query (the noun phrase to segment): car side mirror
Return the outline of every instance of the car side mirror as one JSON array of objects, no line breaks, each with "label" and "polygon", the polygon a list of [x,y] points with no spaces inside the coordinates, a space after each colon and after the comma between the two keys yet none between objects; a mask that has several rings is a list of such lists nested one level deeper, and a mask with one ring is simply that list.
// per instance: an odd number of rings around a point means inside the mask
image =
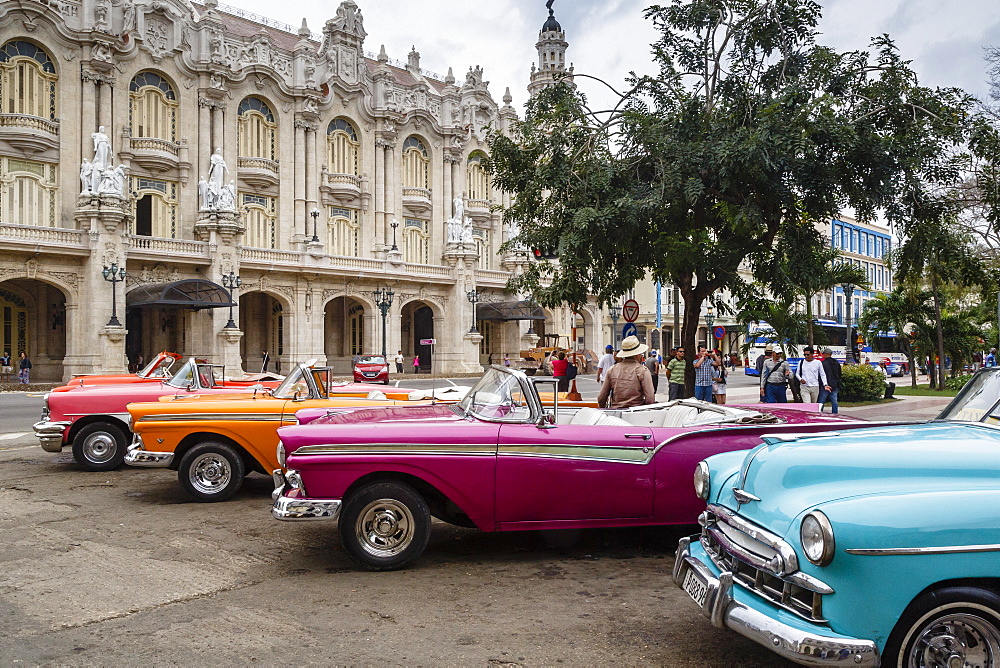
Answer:
[{"label": "car side mirror", "polygon": [[540,429],[548,429],[555,428],[555,418],[553,414],[545,412],[540,416],[534,426]]}]

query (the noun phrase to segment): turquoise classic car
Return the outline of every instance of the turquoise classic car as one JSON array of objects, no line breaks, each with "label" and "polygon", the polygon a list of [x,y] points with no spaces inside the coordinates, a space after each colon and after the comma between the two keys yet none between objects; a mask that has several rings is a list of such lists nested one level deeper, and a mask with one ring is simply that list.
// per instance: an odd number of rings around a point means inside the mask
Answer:
[{"label": "turquoise classic car", "polygon": [[919,424],[885,425],[839,433],[764,436],[765,443],[752,450],[720,453],[697,465],[694,490],[708,505],[699,518],[701,534],[679,541],[672,580],[686,591],[714,625],[739,632],[793,661],[807,665],[946,667],[1000,665],[1000,426],[1000,368],[979,373],[937,420]]}]

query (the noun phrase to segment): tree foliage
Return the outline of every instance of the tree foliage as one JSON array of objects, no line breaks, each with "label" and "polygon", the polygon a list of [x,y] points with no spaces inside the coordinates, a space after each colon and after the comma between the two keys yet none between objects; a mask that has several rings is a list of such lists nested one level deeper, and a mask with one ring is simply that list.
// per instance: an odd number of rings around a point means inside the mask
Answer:
[{"label": "tree foliage", "polygon": [[965,140],[972,99],[959,89],[932,89],[918,85],[916,74],[887,35],[874,38],[871,51],[837,52],[815,42],[821,7],[811,0],[677,0],[645,10],[660,34],[652,49],[659,75],[630,79],[631,88],[610,113],[592,112],[583,97],[567,85],[554,86],[532,99],[511,137],[492,134],[490,167],[495,185],[514,194],[515,204],[504,212],[505,222],[520,231],[508,248],[556,246],[560,262],[533,264],[509,287],[534,294],[542,304],[580,304],[592,293],[604,304],[618,299],[644,275],[678,286],[685,302],[681,342],[693,350],[702,303],[723,287],[744,295],[747,287],[739,269],[747,266],[759,281],[770,286],[777,240],[784,230],[805,220],[827,220],[847,205],[865,220],[881,210],[892,221],[903,217],[905,196],[926,184],[955,180],[961,169],[954,150]]}]

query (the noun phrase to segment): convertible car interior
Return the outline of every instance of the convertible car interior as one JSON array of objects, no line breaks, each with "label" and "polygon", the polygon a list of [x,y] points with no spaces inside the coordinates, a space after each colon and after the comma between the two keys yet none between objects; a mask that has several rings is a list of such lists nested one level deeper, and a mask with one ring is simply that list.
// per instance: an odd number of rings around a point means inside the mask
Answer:
[{"label": "convertible car interior", "polygon": [[669,402],[636,407],[620,410],[607,410],[585,407],[577,409],[559,407],[556,423],[563,425],[593,425],[616,426],[666,427],[686,427],[713,424],[733,423],[738,424],[760,424],[781,421],[777,417],[759,411],[725,405],[718,405],[696,400],[677,400]]}]

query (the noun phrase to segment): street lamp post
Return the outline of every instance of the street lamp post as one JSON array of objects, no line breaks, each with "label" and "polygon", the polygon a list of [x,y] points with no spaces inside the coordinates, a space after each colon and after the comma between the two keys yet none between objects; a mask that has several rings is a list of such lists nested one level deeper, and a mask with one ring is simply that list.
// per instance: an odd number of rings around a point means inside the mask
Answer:
[{"label": "street lamp post", "polygon": [[390,224],[393,231],[393,242],[390,251],[398,251],[396,239],[396,231],[399,225],[398,221],[394,218]]},{"label": "street lamp post", "polygon": [[310,214],[313,219],[313,234],[311,242],[314,243],[319,243],[317,231],[317,220],[320,214],[320,212],[317,208],[313,208]]},{"label": "street lamp post", "polygon": [[233,294],[234,289],[240,287],[242,283],[241,277],[232,272],[230,272],[222,276],[223,285],[229,290],[230,301],[229,308],[229,318],[227,324],[225,325],[225,329],[236,329],[237,327],[233,319],[233,305],[234,301]]},{"label": "street lamp post", "polygon": [[472,305],[472,325],[468,333],[479,333],[476,324],[476,303],[479,297],[477,290],[473,289],[467,293],[467,298]]},{"label": "street lamp post", "polygon": [[614,347],[617,348],[618,340],[617,322],[621,315],[622,311],[622,306],[612,305],[608,307],[609,314],[613,322],[612,338],[614,343]]},{"label": "street lamp post", "polygon": [[710,346],[708,345],[711,341],[713,337],[712,329],[714,324],[715,318],[714,309],[710,304],[704,317],[707,329],[706,342],[706,348],[710,348],[714,349],[714,346]]},{"label": "street lamp post", "polygon": [[117,317],[116,308],[116,283],[124,281],[127,275],[124,267],[119,268],[117,263],[112,263],[111,267],[104,266],[102,273],[105,280],[112,283],[113,308],[112,315],[106,326],[122,326]]},{"label": "street lamp post", "polygon": [[387,315],[393,301],[394,294],[392,290],[388,288],[381,288],[372,292],[372,296],[375,303],[381,312],[382,322],[382,356],[385,357],[387,353],[386,346],[386,329]]}]

